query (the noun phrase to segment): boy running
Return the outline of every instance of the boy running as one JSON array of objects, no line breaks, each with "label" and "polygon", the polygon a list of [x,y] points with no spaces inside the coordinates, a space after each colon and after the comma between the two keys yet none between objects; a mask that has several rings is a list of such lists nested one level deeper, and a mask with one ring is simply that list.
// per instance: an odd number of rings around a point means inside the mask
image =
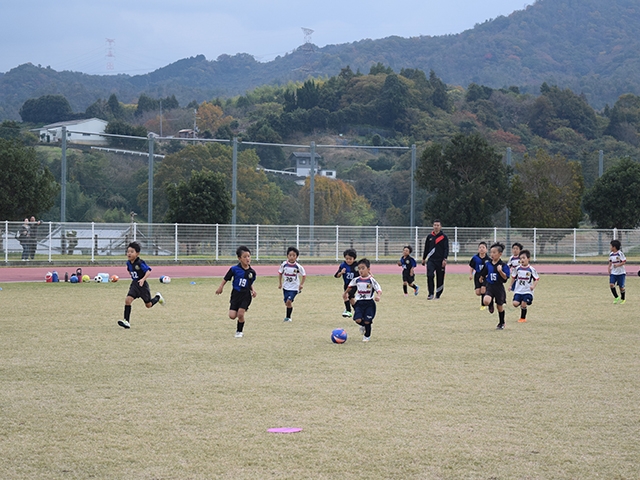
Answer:
[{"label": "boy running", "polygon": [[475,294],[480,297],[480,310],[485,310],[486,308],[483,301],[483,297],[486,290],[485,286],[480,277],[480,273],[485,264],[490,261],[490,260],[487,254],[487,246],[486,242],[482,241],[478,244],[478,253],[472,257],[469,263],[470,271],[469,280],[474,280]]},{"label": "boy running", "polygon": [[358,262],[357,267],[359,275],[351,281],[343,295],[345,302],[349,297],[352,291],[355,296],[355,308],[354,321],[360,325],[360,331],[363,335],[363,342],[369,342],[371,334],[371,326],[376,313],[376,304],[380,299],[382,291],[380,286],[376,280],[370,275],[370,261],[364,257]]},{"label": "boy running", "polygon": [[[621,249],[621,242],[618,240],[612,240],[610,243],[610,252],[608,270],[610,277],[610,288],[614,298],[614,304],[623,304],[626,302],[625,297],[626,292],[625,288],[626,272],[625,266],[626,262],[626,258]],[[617,283],[620,290],[620,296],[619,298],[615,287]]]},{"label": "boy running", "polygon": [[[293,308],[292,304],[297,294],[301,292],[306,278],[306,273],[303,267],[297,261],[299,254],[299,250],[294,247],[289,247],[287,251],[287,260],[282,263],[278,271],[279,281],[278,288],[283,290],[284,300],[286,307],[286,315],[283,322],[291,322]],[[284,278],[284,287],[283,284],[283,276]]]},{"label": "boy running", "polygon": [[534,290],[539,280],[537,272],[530,264],[530,253],[527,249],[520,252],[520,265],[513,270],[511,275],[514,282],[514,289],[513,306],[516,307],[520,306],[521,310],[521,314],[518,322],[526,322],[527,310],[532,303]]},{"label": "boy running", "polygon": [[[335,278],[342,277],[344,284],[344,291],[348,291],[349,284],[357,275],[357,265],[355,262],[357,254],[355,249],[349,248],[343,252],[344,261],[339,265],[338,270],[334,275]],[[342,314],[342,317],[347,318],[352,317],[352,304],[354,301],[354,297],[353,293],[350,293],[348,299],[344,300],[345,309]]]},{"label": "boy running", "polygon": [[408,297],[408,290],[407,285],[414,289],[414,295],[418,296],[419,287],[414,284],[415,278],[415,268],[417,265],[416,260],[411,256],[412,250],[412,246],[408,245],[403,248],[403,255],[397,264],[402,267],[403,289],[404,296]]},{"label": "boy running", "polygon": [[[508,261],[507,264],[511,272],[515,271],[515,270],[520,264],[520,253],[524,247],[518,242],[513,243],[511,248],[512,250],[512,255]],[[512,276],[511,281],[509,288],[510,291],[513,291],[515,286],[514,279]]]},{"label": "boy running", "polygon": [[505,326],[505,318],[504,305],[506,302],[506,293],[504,288],[504,284],[509,277],[510,271],[508,266],[501,260],[501,256],[504,249],[504,245],[500,243],[495,243],[490,248],[490,255],[491,261],[486,263],[480,273],[480,277],[484,282],[486,286],[486,291],[484,297],[484,305],[488,306],[490,314],[494,312],[494,300],[499,314],[499,322],[496,328],[499,330],[503,330]]},{"label": "boy running", "polygon": [[142,298],[147,308],[152,308],[157,302],[164,306],[165,301],[160,292],[156,293],[155,297],[151,298],[150,289],[147,279],[150,274],[152,269],[139,257],[141,247],[138,242],[132,242],[128,245],[126,254],[128,259],[126,265],[132,280],[128,293],[125,299],[124,315],[124,319],[117,321],[118,325],[126,329],[130,329],[130,317],[132,306],[132,302],[137,298]]}]

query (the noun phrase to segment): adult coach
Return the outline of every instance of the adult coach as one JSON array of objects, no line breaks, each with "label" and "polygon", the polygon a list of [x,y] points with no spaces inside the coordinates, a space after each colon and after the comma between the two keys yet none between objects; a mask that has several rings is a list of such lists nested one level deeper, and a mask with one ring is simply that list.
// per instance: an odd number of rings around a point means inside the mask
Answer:
[{"label": "adult coach", "polygon": [[448,238],[441,230],[441,221],[436,219],[433,223],[433,230],[426,238],[421,265],[427,265],[428,300],[434,300],[434,275],[436,280],[435,291],[435,299],[439,299],[442,294],[444,287],[445,270],[449,251],[449,242]]}]

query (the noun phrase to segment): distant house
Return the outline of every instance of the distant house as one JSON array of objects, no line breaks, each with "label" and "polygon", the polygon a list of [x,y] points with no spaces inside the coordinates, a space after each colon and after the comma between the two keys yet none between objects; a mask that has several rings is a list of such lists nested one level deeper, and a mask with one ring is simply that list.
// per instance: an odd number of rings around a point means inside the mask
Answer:
[{"label": "distant house", "polygon": [[178,132],[178,138],[196,138],[196,132],[192,129],[183,129]]},{"label": "distant house", "polygon": [[108,145],[107,137],[100,135],[105,132],[108,122],[97,118],[85,119],[60,122],[47,125],[37,129],[32,129],[33,132],[37,132],[41,143],[57,143],[61,142],[62,134],[62,127],[67,127],[67,142],[72,143],[86,145]]},{"label": "distant house", "polygon": [[[295,172],[297,176],[304,177],[310,176],[311,166],[311,152],[292,152],[289,157],[290,166],[287,170]],[[322,156],[315,154],[314,157],[315,166],[314,170],[316,175],[324,176],[336,179],[336,170],[327,170],[321,169]]]}]

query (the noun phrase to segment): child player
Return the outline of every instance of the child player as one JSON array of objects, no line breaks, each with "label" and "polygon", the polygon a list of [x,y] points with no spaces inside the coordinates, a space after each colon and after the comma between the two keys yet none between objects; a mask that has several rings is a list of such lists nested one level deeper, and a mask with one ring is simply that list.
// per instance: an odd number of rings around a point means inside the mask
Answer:
[{"label": "child player", "polygon": [[359,276],[351,280],[347,288],[343,295],[345,302],[349,297],[351,291],[355,294],[355,312],[353,317],[354,321],[360,325],[360,331],[363,335],[363,342],[369,342],[371,334],[371,326],[376,313],[376,304],[380,299],[382,291],[380,286],[376,280],[371,276],[370,269],[370,261],[365,258],[358,261],[357,267]]},{"label": "child player", "polygon": [[481,311],[486,309],[483,299],[486,289],[480,277],[480,273],[485,264],[490,260],[487,254],[487,246],[486,242],[482,241],[478,245],[478,253],[472,257],[469,263],[470,271],[469,280],[474,280],[475,294],[480,297]]},{"label": "child player", "polygon": [[530,253],[527,249],[520,252],[520,265],[513,270],[511,274],[513,280],[515,280],[514,285],[514,289],[513,306],[516,307],[520,306],[521,312],[519,322],[526,322],[527,308],[533,303],[533,294],[539,280],[539,277],[536,271],[530,264]]},{"label": "child player", "polygon": [[[509,268],[512,273],[520,264],[520,253],[523,248],[522,244],[516,242],[513,243],[511,248],[512,250],[512,255],[507,263]],[[512,276],[509,289],[512,291],[514,290],[515,282],[514,278]]]},{"label": "child player", "polygon": [[147,279],[150,274],[152,269],[139,257],[141,246],[138,242],[131,242],[126,249],[127,261],[126,266],[132,280],[128,293],[125,299],[124,315],[124,319],[117,321],[118,325],[126,329],[130,329],[130,318],[132,302],[137,298],[142,298],[147,308],[150,308],[157,303],[165,306],[165,300],[159,292],[156,293],[155,297],[151,298],[150,289]]},{"label": "child player", "polygon": [[488,306],[490,314],[494,312],[494,308],[493,301],[497,306],[499,317],[499,322],[496,328],[503,331],[505,324],[505,316],[504,305],[506,302],[506,293],[504,288],[504,284],[509,277],[510,271],[508,266],[501,260],[501,256],[504,249],[504,245],[500,243],[495,243],[490,248],[490,254],[491,261],[486,263],[480,273],[480,276],[486,287],[486,291],[484,297],[484,305]]},{"label": "child player", "polygon": [[[344,284],[344,291],[348,291],[348,285],[357,275],[357,266],[356,262],[357,254],[355,249],[349,248],[343,252],[344,261],[339,265],[338,270],[334,275],[335,278],[342,277]],[[347,318],[352,317],[352,302],[354,302],[354,298],[353,293],[350,293],[348,298],[344,302],[345,309],[341,316]]]},{"label": "child player", "polygon": [[403,255],[397,264],[402,267],[403,287],[404,296],[408,297],[408,290],[407,285],[414,289],[414,295],[418,295],[419,287],[414,284],[415,276],[415,268],[417,265],[416,260],[411,256],[412,250],[412,246],[408,245],[403,248]]},{"label": "child player", "polygon": [[[626,271],[625,266],[626,262],[626,258],[621,249],[621,242],[618,240],[612,240],[610,243],[610,252],[608,270],[610,277],[610,288],[614,298],[614,304],[623,304],[626,302],[625,297],[625,289]],[[615,286],[617,284],[620,290],[620,297],[618,297]]]},{"label": "child player", "polygon": [[[292,304],[297,294],[301,292],[306,278],[306,273],[303,267],[297,261],[299,254],[299,250],[294,247],[289,247],[287,251],[287,260],[282,263],[278,271],[279,281],[278,288],[283,290],[284,300],[286,307],[286,315],[283,322],[292,322],[291,316],[293,309]],[[283,276],[284,278],[284,286],[283,283]]]},{"label": "child player", "polygon": [[251,257],[251,251],[245,246],[239,246],[236,251],[239,263],[229,269],[215,293],[217,295],[221,294],[226,283],[233,279],[232,283],[233,287],[230,298],[230,305],[228,314],[230,319],[237,319],[237,327],[235,337],[239,338],[243,337],[243,329],[245,321],[245,312],[247,311],[253,299],[257,294],[253,287],[256,276],[256,272],[250,267]]}]

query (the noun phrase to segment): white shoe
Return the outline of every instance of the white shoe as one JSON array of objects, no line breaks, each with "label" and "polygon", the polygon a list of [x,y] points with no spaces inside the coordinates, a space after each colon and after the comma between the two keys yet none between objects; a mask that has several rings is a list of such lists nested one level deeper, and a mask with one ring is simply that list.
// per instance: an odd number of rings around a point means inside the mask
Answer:
[{"label": "white shoe", "polygon": [[243,336],[243,332],[236,332],[235,334],[235,338],[242,338]]},{"label": "white shoe", "polygon": [[118,325],[126,329],[129,329],[130,327],[130,323],[126,320],[120,320],[116,323],[118,323]]},{"label": "white shoe", "polygon": [[352,312],[350,311],[345,310],[342,314],[342,317],[345,318],[351,318],[352,316]]},{"label": "white shoe", "polygon": [[292,319],[289,317],[285,317],[283,321],[284,322],[292,322]]},{"label": "white shoe", "polygon": [[363,334],[364,334],[366,330],[364,326],[362,324],[359,328],[360,333]]},{"label": "white shoe", "polygon": [[364,336],[363,337],[363,342],[368,342],[370,341],[370,337]]},{"label": "white shoe", "polygon": [[165,306],[166,302],[164,298],[159,291],[158,293],[157,291],[156,296],[160,297],[157,303],[158,303],[163,306]]}]

